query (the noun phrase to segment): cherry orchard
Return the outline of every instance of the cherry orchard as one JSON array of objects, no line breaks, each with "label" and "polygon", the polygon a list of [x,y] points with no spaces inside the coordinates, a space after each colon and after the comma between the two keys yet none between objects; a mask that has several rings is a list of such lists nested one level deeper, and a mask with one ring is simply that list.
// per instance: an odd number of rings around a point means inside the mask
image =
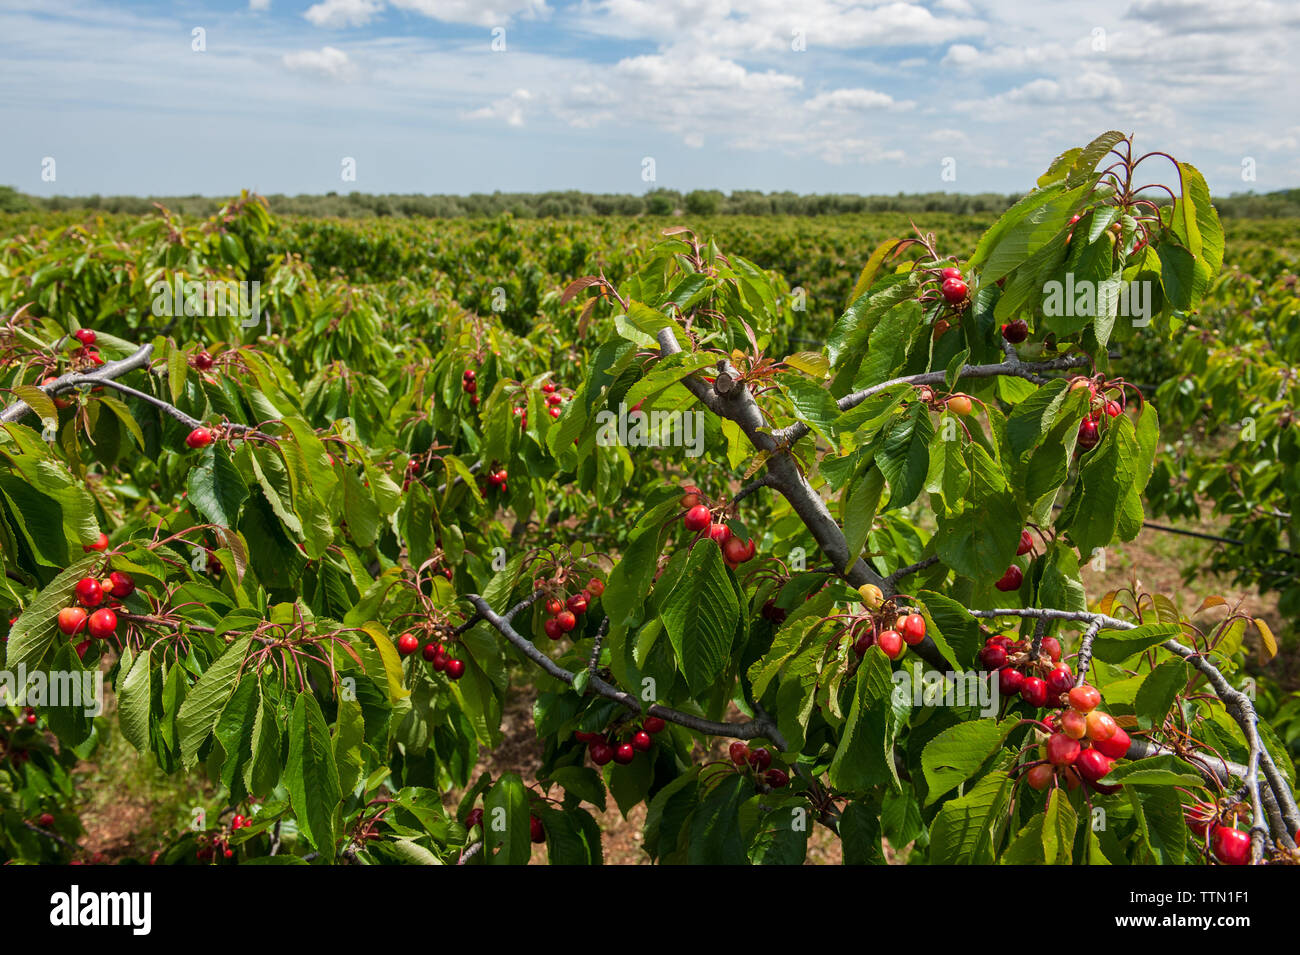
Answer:
[{"label": "cherry orchard", "polygon": [[[920,862],[1293,862],[1299,821],[1290,756],[1236,685],[1244,626],[1266,630],[1237,608],[1212,623],[1185,618],[1162,594],[1085,594],[1079,564],[1136,535],[1159,442],[1158,412],[1120,374],[1127,342],[1175,334],[1222,265],[1223,234],[1198,171],[1111,133],[1057,158],[1031,192],[969,249],[946,249],[932,233],[890,239],[871,251],[823,352],[790,350],[798,314],[779,278],[681,227],[624,274],[583,276],[548,300],[549,319],[523,335],[461,309],[440,312],[427,341],[406,331],[430,315],[420,294],[388,310],[270,250],[274,224],[258,200],[245,196],[196,229],[163,215],[123,249],[106,242],[76,270],[82,237],[69,238],[66,285],[53,294],[36,249],[9,254],[20,281],[5,293],[5,376],[15,400],[0,413],[0,526],[11,614],[6,666],[110,673],[122,736],[169,772],[206,774],[222,800],[202,837],[180,831],[155,861],[225,864],[279,854],[307,861],[526,863],[540,843],[554,863],[597,863],[604,857],[594,809],[646,807],[644,851],[661,863],[801,863],[813,825],[836,834],[847,862],[883,861],[885,842]],[[134,254],[137,276],[198,264],[261,284],[284,333],[262,336],[232,315],[176,315],[167,335],[147,336],[144,280],[124,291],[110,260]],[[622,408],[703,416],[705,453],[597,441],[598,414]],[[532,785],[513,773],[473,772],[482,752],[500,746],[507,695],[520,681],[532,685],[541,761]],[[31,729],[12,753],[55,773],[55,757],[94,741],[95,721],[49,706],[41,745]],[[1120,292],[1146,282],[1152,315],[1124,315]],[[1068,279],[1091,307],[1057,309],[1048,290]],[[898,693],[915,661],[935,693]],[[1162,167],[1171,186],[1140,187]]]}]

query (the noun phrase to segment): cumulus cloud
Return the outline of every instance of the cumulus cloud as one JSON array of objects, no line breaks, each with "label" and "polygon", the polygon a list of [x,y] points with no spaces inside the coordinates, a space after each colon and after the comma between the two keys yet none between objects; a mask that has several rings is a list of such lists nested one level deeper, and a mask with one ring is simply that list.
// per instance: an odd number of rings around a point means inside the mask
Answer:
[{"label": "cumulus cloud", "polygon": [[333,78],[346,79],[354,76],[356,71],[347,54],[341,50],[330,46],[326,46],[318,51],[307,50],[286,54],[281,58],[285,67],[296,72],[319,73]]},{"label": "cumulus cloud", "polygon": [[367,25],[383,8],[383,3],[378,0],[324,0],[307,9],[303,15],[309,21],[319,27],[357,27]]},{"label": "cumulus cloud", "polygon": [[511,127],[523,127],[525,118],[524,109],[534,98],[532,93],[526,89],[517,89],[508,96],[497,100],[488,106],[464,113],[465,119],[478,120],[501,120]]}]

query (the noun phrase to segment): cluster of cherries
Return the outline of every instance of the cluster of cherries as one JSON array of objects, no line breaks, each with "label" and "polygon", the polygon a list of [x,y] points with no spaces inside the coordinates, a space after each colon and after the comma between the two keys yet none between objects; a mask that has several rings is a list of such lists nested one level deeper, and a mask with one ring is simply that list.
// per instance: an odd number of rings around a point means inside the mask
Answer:
[{"label": "cluster of cherries", "polygon": [[[1011,564],[994,586],[1000,591],[1011,592],[1018,590],[1023,582],[1023,572],[1017,564]],[[1032,537],[1027,530],[1022,530],[1019,544],[1016,552],[1017,556],[1022,556],[1031,552],[1034,546]]]},{"label": "cluster of cherries", "polygon": [[666,725],[664,719],[654,716],[646,716],[641,722],[641,727],[625,738],[611,737],[607,734],[577,731],[573,734],[576,740],[587,745],[592,762],[602,767],[612,761],[621,765],[631,764],[638,752],[647,752],[653,747],[653,736],[663,731]]},{"label": "cluster of cherries", "polygon": [[598,598],[604,593],[605,585],[600,579],[592,577],[582,592],[565,597],[561,594],[549,596],[543,606],[548,616],[543,625],[544,632],[552,640],[557,640],[577,627],[578,617],[585,614],[593,600]]},{"label": "cluster of cherries", "polygon": [[946,267],[941,270],[939,275],[941,283],[940,291],[946,303],[955,307],[960,306],[968,300],[969,294],[969,288],[960,269],[953,267]]},{"label": "cluster of cherries", "polygon": [[[897,616],[891,627],[886,625],[886,615],[872,614],[869,626],[864,626],[854,640],[853,649],[858,658],[864,656],[871,646],[878,646],[890,660],[896,660],[906,652],[906,647],[920,644],[926,636],[926,623],[924,617],[916,613],[905,613]],[[875,610],[881,607],[883,597],[879,588],[871,584],[864,584],[858,590],[868,608]]]},{"label": "cluster of cherries", "polygon": [[729,526],[724,523],[713,521],[713,511],[703,500],[702,493],[698,487],[691,485],[682,486],[683,495],[678,503],[685,509],[683,524],[687,531],[697,535],[706,533],[708,537],[719,544],[725,561],[732,570],[738,569],[740,565],[753,559],[756,554],[756,545],[753,539],[744,541],[734,535]]},{"label": "cluster of cherries", "polygon": [[[997,673],[1000,694],[1008,697],[1016,695],[1035,708],[1052,707],[1061,708],[1040,725],[1048,734],[1039,751],[1039,760],[1029,765],[1026,778],[1030,786],[1039,790],[1046,789],[1060,772],[1072,789],[1082,781],[1101,792],[1112,793],[1120,788],[1097,783],[1109,772],[1112,762],[1126,755],[1131,742],[1129,735],[1110,715],[1098,709],[1102,698],[1096,688],[1086,684],[1075,685],[1075,677],[1068,664],[1061,662],[1061,646],[1056,638],[1047,635],[1042,639],[1038,661],[1029,660],[1029,646],[1004,635],[992,635],[978,654],[984,668]],[[1029,675],[1020,667],[1033,668],[1043,676]]]},{"label": "cluster of cherries", "polygon": [[785,770],[772,766],[772,755],[766,747],[750,748],[746,742],[736,741],[730,744],[728,754],[731,762],[742,770],[750,770],[769,787],[773,789],[783,788],[789,784],[789,775]]},{"label": "cluster of cherries", "polygon": [[489,470],[486,479],[487,485],[498,490],[504,494],[507,490],[507,486],[508,472],[503,468],[497,467]]},{"label": "cluster of cherries", "polygon": [[1216,860],[1225,865],[1249,865],[1251,842],[1250,834],[1230,824],[1223,824],[1224,819],[1231,823],[1232,812],[1222,813],[1214,803],[1200,803],[1184,807],[1184,818],[1188,826],[1195,835],[1207,841]]},{"label": "cluster of cherries", "polygon": [[[558,386],[554,382],[548,381],[540,385],[540,390],[545,396],[544,400],[550,417],[557,419],[562,415],[561,407],[566,399],[559,392]],[[527,407],[525,403],[514,407],[513,412],[515,417],[519,419],[521,429],[526,428],[527,424]]]},{"label": "cluster of cherries", "polygon": [[435,672],[441,672],[454,681],[460,679],[465,671],[465,664],[463,660],[452,656],[445,642],[426,642],[421,649],[419,637],[415,633],[407,632],[400,635],[396,643],[399,654],[404,657],[409,656],[419,650],[424,660],[431,663]]},{"label": "cluster of cherries", "polygon": [[1097,389],[1096,383],[1088,379],[1080,378],[1071,383],[1071,391],[1086,388],[1091,392],[1091,410],[1080,424],[1077,434],[1077,446],[1083,452],[1087,452],[1096,446],[1101,440],[1100,427],[1104,415],[1111,418],[1117,418],[1123,411],[1123,405],[1118,401],[1107,397]]},{"label": "cluster of cherries", "polygon": [[116,612],[109,606],[100,606],[107,601],[110,605],[124,599],[134,592],[135,584],[130,575],[120,571],[113,571],[103,580],[90,577],[83,578],[76,583],[74,591],[79,604],[61,609],[57,618],[58,629],[66,636],[73,637],[85,630],[90,636],[76,645],[76,651],[79,657],[83,657],[91,639],[107,639],[113,636],[118,622]]},{"label": "cluster of cherries", "polygon": [[463,371],[462,382],[462,389],[466,394],[470,395],[470,403],[472,407],[478,407],[480,399],[477,393],[476,371],[467,368]]},{"label": "cluster of cherries", "polygon": [[[73,357],[93,366],[102,366],[104,362],[96,347],[97,335],[92,329],[79,329],[71,335],[83,346],[74,352]],[[63,398],[55,398],[54,402],[57,408],[64,409],[71,406],[71,401]],[[42,386],[48,386],[57,380],[56,376],[47,377],[41,382]]]}]

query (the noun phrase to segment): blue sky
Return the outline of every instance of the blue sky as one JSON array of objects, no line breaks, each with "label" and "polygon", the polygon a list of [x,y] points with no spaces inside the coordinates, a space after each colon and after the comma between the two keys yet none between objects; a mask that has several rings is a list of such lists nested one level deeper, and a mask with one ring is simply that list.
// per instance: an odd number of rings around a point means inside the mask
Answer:
[{"label": "blue sky", "polygon": [[1054,155],[1111,127],[1138,134],[1140,147],[1166,150],[1201,167],[1216,194],[1300,186],[1300,4],[1290,0],[1004,0],[732,1],[720,0],[239,0],[179,3],[0,0],[0,182],[34,194],[229,194],[245,187],[268,193],[538,191],[552,189],[642,193],[651,187],[789,190],[800,192],[1026,191]]}]

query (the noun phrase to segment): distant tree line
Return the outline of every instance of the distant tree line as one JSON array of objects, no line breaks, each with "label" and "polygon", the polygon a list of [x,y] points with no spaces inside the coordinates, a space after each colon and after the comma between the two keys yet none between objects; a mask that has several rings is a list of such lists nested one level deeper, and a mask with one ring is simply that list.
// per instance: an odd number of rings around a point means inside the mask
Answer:
[{"label": "distant tree line", "polygon": [[[881,195],[770,193],[742,190],[728,194],[715,190],[678,191],[658,188],[644,195],[583,193],[578,191],[452,195],[329,193],[322,195],[266,196],[276,214],[314,217],[489,218],[510,214],[518,218],[573,218],[593,216],[744,215],[816,216],[883,212],[973,214],[999,214],[1020,198],[1014,195],[942,193]],[[164,197],[102,196],[40,198],[20,193],[10,187],[0,185],[0,212],[99,210],[109,213],[143,214],[150,212],[156,202],[177,213],[206,216],[212,214],[226,200],[202,196]],[[1221,216],[1240,218],[1300,217],[1300,188],[1263,194],[1246,193],[1214,200]]]}]

